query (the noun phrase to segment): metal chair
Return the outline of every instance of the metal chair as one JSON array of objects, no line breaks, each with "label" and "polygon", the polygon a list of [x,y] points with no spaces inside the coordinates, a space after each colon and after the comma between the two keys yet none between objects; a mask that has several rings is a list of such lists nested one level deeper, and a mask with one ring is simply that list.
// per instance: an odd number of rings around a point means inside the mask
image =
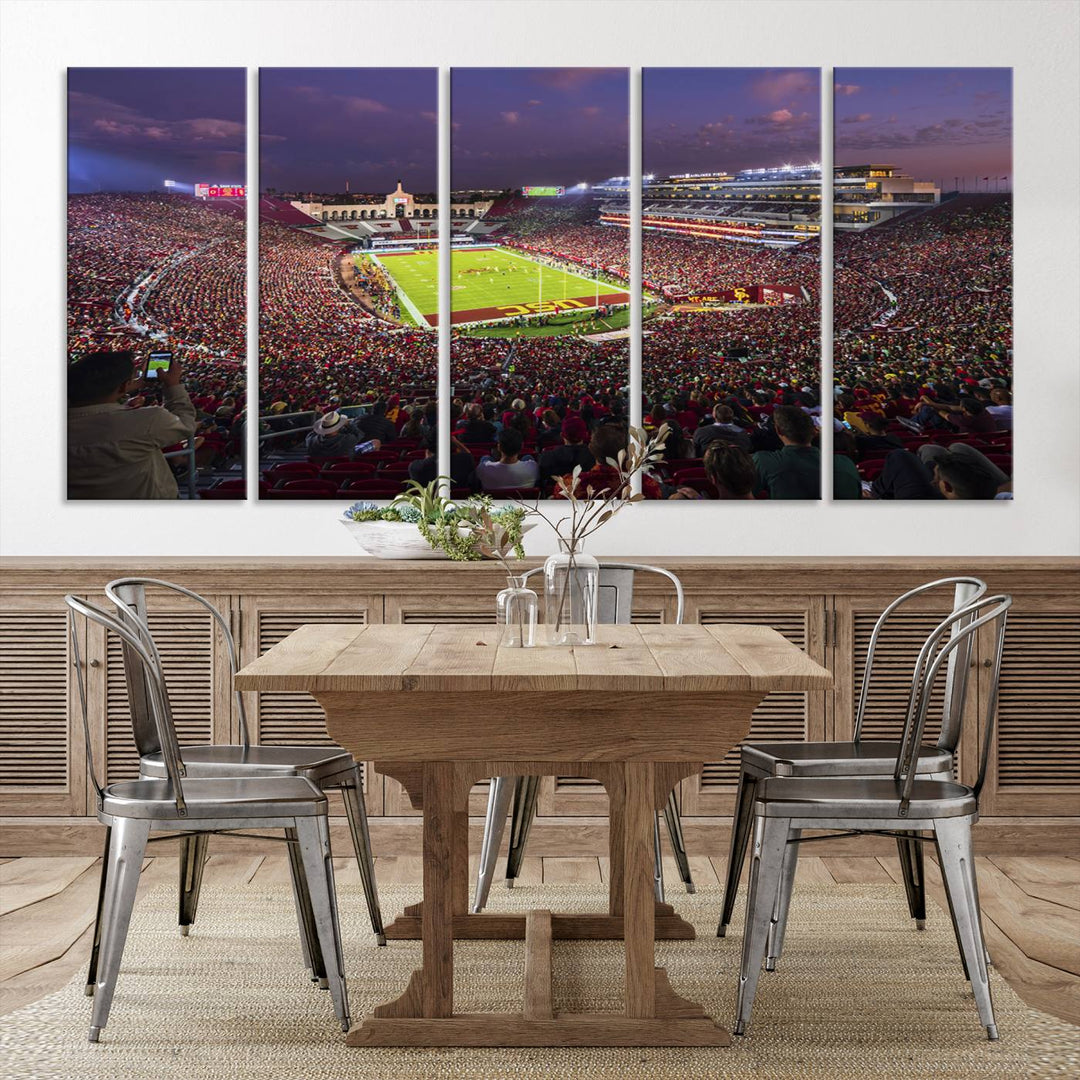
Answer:
[{"label": "metal chair", "polygon": [[[745,860],[757,785],[767,777],[886,777],[891,774],[900,743],[895,741],[863,740],[861,735],[871,688],[876,646],[892,615],[910,600],[938,588],[953,587],[953,612],[986,595],[987,585],[975,577],[950,577],[920,585],[891,602],[880,615],[871,633],[856,713],[852,742],[747,743],[742,746],[740,778],[731,835],[723,904],[717,934],[723,938],[734,910],[740,875]],[[971,639],[965,639],[966,644],[952,653],[948,659],[941,728],[935,747],[920,746],[917,771],[921,779],[951,780],[953,755],[957,745],[969,671]],[[910,913],[920,930],[925,926],[925,895],[921,844],[907,837],[896,837]]]},{"label": "metal chair", "polygon": [[[193,778],[226,777],[303,777],[324,791],[341,790],[371,924],[379,946],[386,943],[377,893],[360,771],[353,757],[340,746],[250,745],[243,694],[234,691],[241,743],[195,745],[183,747],[187,775]],[[183,586],[158,579],[133,577],[114,580],[104,590],[117,609],[118,617],[156,654],[148,619],[147,588],[162,588],[188,598],[208,611],[224,638],[232,676],[238,669],[236,645],[227,621],[208,600]],[[149,709],[146,688],[141,685],[141,669],[124,642],[123,649],[132,722],[140,758],[140,779],[162,778],[166,775],[163,757]],[[181,846],[179,918],[180,933],[187,935],[196,915],[209,835],[203,834],[186,839]],[[306,934],[304,957],[315,981],[324,982],[326,977],[314,936]],[[299,866],[294,847],[290,847],[290,869],[295,881]],[[310,926],[310,912],[303,912],[304,923]],[[298,902],[303,890],[295,889]]]},{"label": "metal chair", "polygon": [[[847,835],[874,834],[934,842],[965,973],[969,979],[980,1018],[990,1040],[998,1039],[988,979],[970,827],[978,818],[978,797],[985,777],[993,733],[1007,616],[1013,598],[1003,594],[983,598],[951,614],[929,635],[916,663],[913,690],[891,778],[771,777],[758,783],[754,803],[755,830],[734,1031],[738,1036],[746,1032],[762,963],[767,955],[775,960],[781,954],[792,890],[784,882],[792,876],[802,829],[827,830]],[[984,726],[979,775],[973,788],[948,780],[918,780],[921,741],[934,684],[949,658],[969,648],[979,628],[993,624],[994,658]]]},{"label": "metal chair", "polygon": [[[165,834],[151,839],[190,838],[249,829],[282,829],[298,868],[295,883],[311,916],[310,927],[300,922],[302,936],[313,934],[323,962],[336,1017],[344,1031],[349,1029],[349,1015],[329,835],[326,795],[308,780],[297,776],[197,779],[188,777],[168,706],[168,696],[157,655],[135,631],[88,601],[67,594],[68,617],[90,777],[96,793],[97,817],[106,827],[99,899],[87,992],[94,1000],[88,1040],[97,1042],[109,1016],[145,852],[151,829]],[[79,648],[76,615],[81,615],[117,635],[139,670],[138,686],[145,692],[165,771],[165,778],[122,782],[103,787],[96,773],[88,719],[85,671]]]},{"label": "metal chair", "polygon": [[[472,911],[477,914],[486,906],[508,812],[513,808],[506,877],[507,887],[512,888],[521,868],[527,836],[536,813],[540,776],[500,776],[491,779],[477,881]],[[600,564],[597,621],[601,624],[629,624],[631,620],[634,577],[637,572],[653,573],[668,579],[673,585],[676,596],[676,625],[683,622],[685,601],[682,584],[676,575],[660,567],[604,560]],[[677,794],[672,791],[663,813],[679,873],[688,894],[695,891],[682,831]],[[657,899],[663,901],[664,891],[658,819],[654,824],[654,842],[656,858],[655,889]],[[522,576],[525,580],[543,571],[538,566]]]}]

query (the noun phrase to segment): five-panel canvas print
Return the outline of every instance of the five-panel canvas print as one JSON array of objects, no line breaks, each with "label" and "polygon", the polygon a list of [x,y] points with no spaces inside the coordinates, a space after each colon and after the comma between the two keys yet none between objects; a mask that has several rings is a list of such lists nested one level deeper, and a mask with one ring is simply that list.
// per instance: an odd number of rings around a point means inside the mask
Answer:
[{"label": "five-panel canvas print", "polygon": [[[664,439],[660,456],[640,479],[646,500],[820,500],[823,472],[835,500],[1007,499],[1012,497],[1012,70],[961,68],[835,68],[831,125],[823,125],[821,68],[645,68],[641,74],[642,190],[631,192],[629,68],[488,68],[450,71],[449,263],[440,254],[437,68],[263,68],[257,75],[258,192],[247,190],[245,69],[70,69],[68,75],[68,499],[245,499],[251,469],[262,500],[383,501],[446,474],[452,498],[554,499],[568,480],[582,493],[609,486],[632,419]],[[257,204],[258,386],[246,384],[249,199]],[[449,402],[439,402],[439,314],[450,318]],[[641,226],[641,311],[631,308],[631,232]],[[831,383],[822,380],[823,311],[831,310]],[[449,460],[439,458],[441,415],[449,416]],[[449,265],[449,304],[440,312],[440,265]],[[822,470],[821,430],[831,431],[832,467]],[[245,461],[249,425],[258,428],[258,460]]]}]

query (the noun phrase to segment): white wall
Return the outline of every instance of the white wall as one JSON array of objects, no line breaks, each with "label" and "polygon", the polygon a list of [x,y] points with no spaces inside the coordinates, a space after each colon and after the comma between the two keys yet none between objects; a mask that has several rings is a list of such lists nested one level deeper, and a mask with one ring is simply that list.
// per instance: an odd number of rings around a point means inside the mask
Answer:
[{"label": "white wall", "polygon": [[[644,504],[627,509],[592,545],[607,554],[869,555],[1060,555],[1080,552],[1080,323],[1078,319],[1078,5],[1070,0],[830,2],[738,2],[553,0],[304,2],[6,0],[3,8],[0,316],[0,549],[6,555],[328,555],[357,553],[330,504],[66,504],[63,499],[64,216],[65,164],[64,83],[66,66],[612,65],[643,66],[1011,66],[1015,67],[1016,500],[1008,504]],[[538,554],[550,549],[550,537],[533,535],[529,547]],[[365,27],[399,23],[401,30],[372,37]]]}]

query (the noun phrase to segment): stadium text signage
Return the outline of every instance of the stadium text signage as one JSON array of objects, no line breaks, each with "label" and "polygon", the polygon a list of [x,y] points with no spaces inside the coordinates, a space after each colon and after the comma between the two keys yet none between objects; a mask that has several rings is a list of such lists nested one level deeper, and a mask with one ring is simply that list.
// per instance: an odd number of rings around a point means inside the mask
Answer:
[{"label": "stadium text signage", "polygon": [[244,185],[219,186],[202,183],[195,183],[194,188],[194,193],[197,198],[244,198],[246,194],[246,189]]},{"label": "stadium text signage", "polygon": [[584,301],[575,299],[568,299],[564,300],[536,302],[519,305],[500,306],[496,309],[508,316],[555,312],[567,309],[584,309],[595,306]]},{"label": "stadium text signage", "polygon": [[561,186],[527,186],[522,189],[523,195],[527,197],[559,197],[565,195],[565,187]]}]

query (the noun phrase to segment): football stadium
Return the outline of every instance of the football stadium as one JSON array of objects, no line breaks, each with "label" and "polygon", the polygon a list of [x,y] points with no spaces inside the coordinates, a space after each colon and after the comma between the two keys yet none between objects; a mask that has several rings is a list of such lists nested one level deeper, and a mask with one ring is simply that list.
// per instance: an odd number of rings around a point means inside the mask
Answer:
[{"label": "football stadium", "polygon": [[[581,269],[561,267],[542,257],[493,245],[458,246],[452,253],[452,324],[461,326],[561,312],[579,312],[610,305],[629,303],[627,290],[605,281],[595,272],[587,278]],[[399,315],[414,325],[438,326],[437,251],[406,250],[355,255],[356,273],[380,273],[394,292]]]},{"label": "football stadium", "polygon": [[[783,180],[736,177],[660,177],[646,187],[642,276],[655,304],[645,326],[643,378],[645,426],[678,423],[673,459],[683,466],[658,475],[645,494],[659,497],[674,485],[713,494],[693,435],[724,404],[752,448],[761,422],[786,403],[823,413],[819,371],[820,277],[819,212],[811,196],[821,185],[808,168]],[[382,497],[399,489],[412,461],[420,459],[436,389],[436,218],[358,217],[371,211],[356,202],[346,211],[265,194],[260,199],[260,427],[265,490],[276,487],[277,470],[303,466],[320,485],[298,497],[337,497],[343,485],[307,457],[304,440],[318,414],[340,407],[361,434],[383,430],[383,460],[349,463],[356,492]],[[629,192],[619,178],[558,197],[458,192],[454,203],[452,269],[454,424],[473,458],[492,449],[495,432],[510,421],[523,427],[523,453],[537,455],[563,444],[562,423],[576,415],[593,431],[599,421],[629,415],[627,332],[607,329],[627,307]],[[915,431],[905,425],[926,403],[1008,390],[1011,383],[1011,195],[923,190],[899,174],[887,200],[870,187],[872,168],[835,175],[834,367],[837,410],[859,436],[863,413],[881,412],[897,445],[914,446],[949,432]],[[197,453],[199,497],[236,497],[241,485],[221,485],[240,459],[244,418],[243,198],[196,196],[174,191],[73,195],[69,200],[69,355],[150,340],[183,356],[186,382],[203,416]],[[1011,469],[1009,435],[985,433],[1003,470]],[[858,454],[860,476],[871,483],[882,461]],[[463,457],[455,477],[461,490],[472,482]]]}]

